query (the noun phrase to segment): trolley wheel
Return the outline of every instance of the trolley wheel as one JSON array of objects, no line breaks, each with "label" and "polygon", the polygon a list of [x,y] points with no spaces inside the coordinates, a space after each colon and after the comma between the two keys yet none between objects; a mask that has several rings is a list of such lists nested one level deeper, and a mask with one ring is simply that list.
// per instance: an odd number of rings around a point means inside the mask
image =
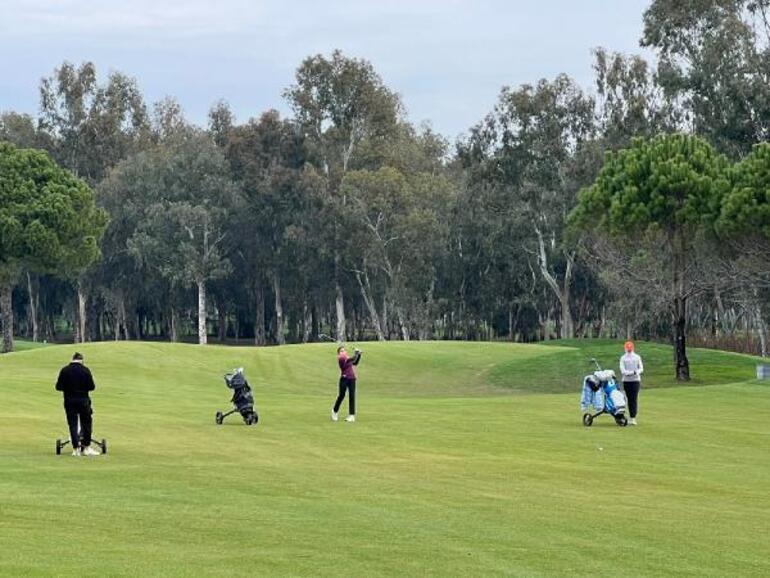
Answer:
[{"label": "trolley wheel", "polygon": [[593,418],[591,414],[587,413],[585,413],[582,418],[583,424],[584,426],[588,427],[592,426],[593,420]]},{"label": "trolley wheel", "polygon": [[102,439],[101,442],[101,444],[102,454],[105,455],[108,453],[108,447],[106,439]]},{"label": "trolley wheel", "polygon": [[221,411],[217,411],[215,417],[216,424],[221,425],[223,422],[223,415]]},{"label": "trolley wheel", "polygon": [[626,427],[628,424],[628,420],[623,414],[617,421],[618,426],[622,427]]},{"label": "trolley wheel", "polygon": [[56,442],[56,447],[55,452],[56,450],[56,455],[61,455],[62,448],[62,444],[61,439],[57,439]]}]

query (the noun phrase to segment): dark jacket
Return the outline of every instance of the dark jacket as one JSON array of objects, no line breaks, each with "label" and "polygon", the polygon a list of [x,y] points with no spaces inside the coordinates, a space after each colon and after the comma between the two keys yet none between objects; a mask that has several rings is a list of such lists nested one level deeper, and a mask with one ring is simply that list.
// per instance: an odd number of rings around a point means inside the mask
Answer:
[{"label": "dark jacket", "polygon": [[63,392],[65,400],[70,399],[77,399],[88,398],[88,392],[93,391],[95,387],[94,381],[90,370],[81,363],[73,362],[61,369],[56,385],[56,390]]}]

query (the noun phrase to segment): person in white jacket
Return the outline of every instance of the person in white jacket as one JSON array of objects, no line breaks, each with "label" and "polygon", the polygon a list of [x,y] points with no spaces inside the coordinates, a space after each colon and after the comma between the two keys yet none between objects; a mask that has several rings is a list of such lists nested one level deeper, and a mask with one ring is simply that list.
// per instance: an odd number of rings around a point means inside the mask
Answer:
[{"label": "person in white jacket", "polygon": [[634,350],[634,342],[628,341],[624,344],[625,354],[620,359],[620,369],[622,385],[628,400],[628,406],[630,418],[629,425],[637,425],[638,398],[641,385],[641,375],[644,370],[642,359]]}]

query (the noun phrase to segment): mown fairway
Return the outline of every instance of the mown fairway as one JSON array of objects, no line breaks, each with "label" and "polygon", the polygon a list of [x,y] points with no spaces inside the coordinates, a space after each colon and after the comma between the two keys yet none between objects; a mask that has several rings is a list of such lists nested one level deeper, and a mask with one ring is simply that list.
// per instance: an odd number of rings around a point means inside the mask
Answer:
[{"label": "mown fairway", "polygon": [[[569,575],[770,576],[770,387],[753,381],[754,359],[704,350],[691,353],[696,386],[671,387],[669,348],[640,344],[648,369],[638,427],[621,429],[602,418],[591,429],[582,427],[578,405],[580,376],[588,370],[586,358],[596,356],[614,368],[621,348],[611,341],[540,346],[471,343],[367,344],[360,372],[358,424],[333,423],[328,419],[337,379],[333,344],[254,349],[139,343],[95,344],[81,347],[99,385],[94,397],[96,435],[110,439],[110,455],[91,459],[54,455],[54,440],[67,432],[60,398],[53,389],[56,373],[75,349],[70,345],[29,349],[0,358],[0,576],[226,576]],[[214,424],[214,411],[229,408],[229,394],[220,375],[236,365],[244,365],[263,421],[249,429],[234,415],[222,427]]]}]

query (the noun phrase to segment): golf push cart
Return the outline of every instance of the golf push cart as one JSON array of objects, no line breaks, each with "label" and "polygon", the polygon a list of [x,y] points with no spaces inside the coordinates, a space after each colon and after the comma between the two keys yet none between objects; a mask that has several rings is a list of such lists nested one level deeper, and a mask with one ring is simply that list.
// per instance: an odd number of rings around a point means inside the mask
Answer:
[{"label": "golf push cart", "polygon": [[[107,439],[102,438],[100,441],[92,438],[91,443],[97,446],[100,450],[102,455],[106,455],[108,451]],[[69,439],[56,439],[56,455],[60,455],[63,448],[71,443]],[[81,437],[81,444],[82,442],[82,435]]]},{"label": "golf push cart", "polygon": [[251,387],[246,379],[242,367],[236,369],[231,373],[225,374],[224,379],[227,387],[233,390],[233,395],[231,401],[233,404],[233,409],[228,412],[217,411],[215,415],[215,420],[216,424],[221,425],[226,417],[236,412],[240,413],[246,425],[253,425],[258,423],[259,417],[257,412],[254,407],[254,400]]},{"label": "golf push cart", "polygon": [[[611,370],[603,370],[595,358],[590,359],[597,369],[592,374],[585,377],[583,383],[583,395],[581,403],[584,412],[582,418],[583,425],[587,427],[592,426],[594,419],[604,414],[612,415],[617,426],[626,427],[628,423],[625,413],[627,403],[625,394],[618,387],[615,372]],[[595,414],[590,411],[590,406],[594,408]]]}]

